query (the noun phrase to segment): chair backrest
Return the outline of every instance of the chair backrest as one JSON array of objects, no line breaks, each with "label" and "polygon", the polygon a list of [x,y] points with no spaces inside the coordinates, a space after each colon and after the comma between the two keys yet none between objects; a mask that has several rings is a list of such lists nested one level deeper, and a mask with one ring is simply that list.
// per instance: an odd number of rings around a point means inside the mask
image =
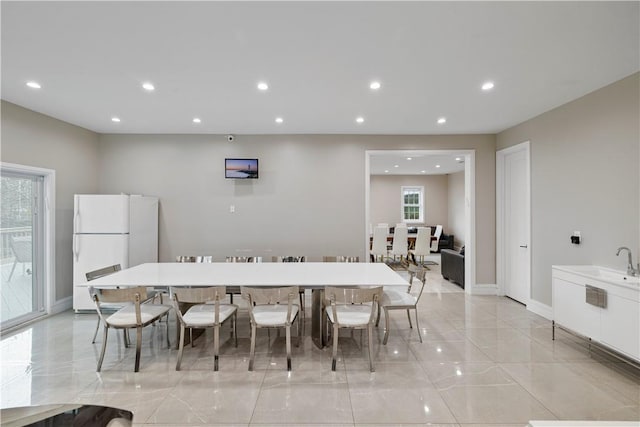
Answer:
[{"label": "chair backrest", "polygon": [[386,255],[387,251],[387,242],[388,232],[387,228],[383,227],[376,227],[374,230],[373,236],[372,251],[371,249],[372,254],[381,255]]},{"label": "chair backrest", "polygon": [[241,295],[250,302],[249,306],[258,305],[271,305],[276,304],[289,303],[293,301],[297,301],[299,290],[299,286],[294,286],[274,288],[256,288],[241,286]]},{"label": "chair backrest", "polygon": [[21,236],[17,237],[13,236],[10,236],[9,243],[17,262],[31,262],[33,249],[31,236]]},{"label": "chair backrest", "polygon": [[248,256],[250,257],[242,256],[228,256],[225,258],[225,262],[234,263],[261,263],[262,261],[262,257],[256,257]]},{"label": "chair backrest", "polygon": [[213,261],[213,256],[203,256],[199,255],[201,256],[177,256],[176,259],[177,262],[186,263],[212,263]]},{"label": "chair backrest", "polygon": [[396,228],[400,228],[405,227],[406,229],[407,225],[406,223],[397,223],[395,227]]},{"label": "chair backrest", "polygon": [[[416,305],[419,300],[423,292],[425,284],[426,278],[426,273],[427,269],[422,267],[410,265],[408,268],[409,278],[409,285],[408,292],[416,296]],[[420,288],[416,295],[416,293],[414,290],[414,280],[417,279],[420,283]]]},{"label": "chair backrest", "polygon": [[199,287],[195,288],[171,287],[171,294],[179,303],[202,303],[219,301],[225,298],[226,294],[226,286],[213,286],[211,287]]},{"label": "chair backrest", "polygon": [[382,287],[366,288],[348,288],[325,286],[325,299],[326,299],[339,305],[343,304],[347,305],[352,304],[360,304],[373,302],[377,302],[380,298],[382,294]]},{"label": "chair backrest", "polygon": [[435,231],[433,235],[435,238],[431,243],[431,248],[434,252],[438,250],[438,246],[439,242],[442,232],[443,228],[442,225],[437,225]]},{"label": "chair backrest", "polygon": [[352,263],[356,263],[360,262],[358,256],[323,256],[323,262],[335,262]]},{"label": "chair backrest", "polygon": [[120,264],[116,264],[109,266],[105,267],[85,273],[85,276],[88,282],[99,278],[105,276],[112,274],[116,272],[121,271],[121,267]]},{"label": "chair backrest", "polygon": [[392,252],[397,253],[406,253],[408,246],[408,231],[407,227],[400,227],[395,229],[394,234],[393,241]]},{"label": "chair backrest", "polygon": [[376,228],[379,227],[385,228],[386,231],[384,232],[387,234],[389,234],[389,224],[387,223],[378,223],[376,226]]},{"label": "chair backrest", "polygon": [[371,310],[367,324],[371,324],[375,321],[375,317],[377,312],[377,305],[382,295],[383,287],[365,288],[346,288],[325,286],[325,297],[330,304],[333,316],[333,320],[336,325],[341,326],[339,314],[338,305],[345,306],[346,309],[355,304],[371,304]]},{"label": "chair backrest", "polygon": [[147,299],[147,289],[141,286],[139,287],[115,288],[98,288],[90,287],[90,291],[91,295],[95,295],[98,299],[100,303],[131,302],[139,302]]},{"label": "chair backrest", "polygon": [[434,234],[434,236],[439,239],[441,237],[443,230],[443,226],[441,225],[437,225]]},{"label": "chair backrest", "polygon": [[272,258],[272,262],[306,262],[306,257],[304,256],[273,256]]},{"label": "chair backrest", "polygon": [[415,246],[415,253],[419,255],[427,255],[430,253],[431,241],[431,227],[419,227],[416,239]]}]

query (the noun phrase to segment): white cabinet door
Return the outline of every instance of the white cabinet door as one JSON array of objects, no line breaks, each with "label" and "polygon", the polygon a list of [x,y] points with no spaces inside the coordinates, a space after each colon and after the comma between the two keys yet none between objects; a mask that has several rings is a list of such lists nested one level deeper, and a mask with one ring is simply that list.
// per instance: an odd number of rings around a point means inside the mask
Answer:
[{"label": "white cabinet door", "polygon": [[627,299],[608,293],[607,307],[601,311],[602,342],[623,353],[636,359],[640,359],[640,306],[637,301]]},{"label": "white cabinet door", "polygon": [[598,340],[600,337],[600,309],[585,302],[586,293],[585,286],[570,282],[557,278],[553,278],[553,307],[554,321],[560,325],[587,337]]}]

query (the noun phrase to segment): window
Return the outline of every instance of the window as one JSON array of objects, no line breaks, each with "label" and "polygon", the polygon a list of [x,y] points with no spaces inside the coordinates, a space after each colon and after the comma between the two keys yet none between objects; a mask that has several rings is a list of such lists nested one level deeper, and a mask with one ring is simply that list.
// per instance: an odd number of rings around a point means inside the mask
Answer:
[{"label": "window", "polygon": [[406,187],[401,187],[402,195],[402,220],[409,223],[413,222],[418,223],[424,222],[424,208],[423,204],[424,196],[424,187]]}]

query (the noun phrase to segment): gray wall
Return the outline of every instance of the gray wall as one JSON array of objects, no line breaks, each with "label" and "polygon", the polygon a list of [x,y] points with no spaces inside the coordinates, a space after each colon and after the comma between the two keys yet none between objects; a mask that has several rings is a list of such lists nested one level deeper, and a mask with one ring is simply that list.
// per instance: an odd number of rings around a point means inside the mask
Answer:
[{"label": "gray wall", "polygon": [[55,245],[56,255],[55,267],[56,271],[56,300],[72,295],[72,240],[73,194],[78,193],[92,193],[98,191],[97,178],[98,161],[97,156],[98,135],[92,132],[32,111],[7,102],[2,101],[1,121],[2,137],[2,161],[12,163],[55,170],[56,186],[56,200],[55,225],[56,241]]},{"label": "gray wall", "polygon": [[[425,136],[335,135],[314,136],[310,135],[237,135],[235,143],[228,143],[223,135],[101,135],[99,146],[99,190],[105,193],[120,192],[156,195],[161,198],[160,219],[160,260],[169,261],[179,254],[211,254],[217,258],[237,254],[253,254],[259,256],[302,254],[319,261],[324,254],[353,254],[365,257],[365,151],[385,149],[476,149],[477,220],[478,239],[477,283],[495,283],[495,135]],[[223,165],[225,157],[256,157],[260,159],[260,179],[248,182],[224,179]],[[230,204],[236,207],[236,213],[229,213]]]},{"label": "gray wall", "polygon": [[[497,148],[502,149],[527,140],[531,141],[532,299],[551,306],[551,265],[556,264],[594,264],[625,270],[627,257],[615,257],[616,248],[623,245],[632,248],[635,263],[640,250],[640,131],[640,74],[635,74],[622,80],[498,134]],[[578,246],[570,244],[570,235],[575,230],[581,231],[583,243]]]},{"label": "gray wall", "polygon": [[401,186],[424,186],[424,225],[433,225],[442,224],[446,233],[448,229],[448,198],[447,175],[429,175],[425,176],[407,175],[372,175],[370,179],[370,220],[371,224],[387,223],[391,226],[401,222]]},{"label": "gray wall", "polygon": [[466,241],[465,206],[465,171],[447,175],[448,179],[448,223],[448,233],[453,234],[455,247],[458,248],[465,245]]}]

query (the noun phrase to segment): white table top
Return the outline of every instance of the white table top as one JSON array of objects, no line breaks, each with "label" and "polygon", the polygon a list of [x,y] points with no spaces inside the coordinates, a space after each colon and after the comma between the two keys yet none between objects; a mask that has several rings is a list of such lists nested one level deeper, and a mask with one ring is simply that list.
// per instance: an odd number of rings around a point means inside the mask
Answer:
[{"label": "white table top", "polygon": [[117,286],[211,286],[219,285],[236,286],[283,286],[296,285],[307,288],[321,288],[325,286],[408,286],[408,282],[384,263],[320,263],[316,262],[294,263],[177,263],[146,263],[85,283],[86,286],[104,287]]}]

